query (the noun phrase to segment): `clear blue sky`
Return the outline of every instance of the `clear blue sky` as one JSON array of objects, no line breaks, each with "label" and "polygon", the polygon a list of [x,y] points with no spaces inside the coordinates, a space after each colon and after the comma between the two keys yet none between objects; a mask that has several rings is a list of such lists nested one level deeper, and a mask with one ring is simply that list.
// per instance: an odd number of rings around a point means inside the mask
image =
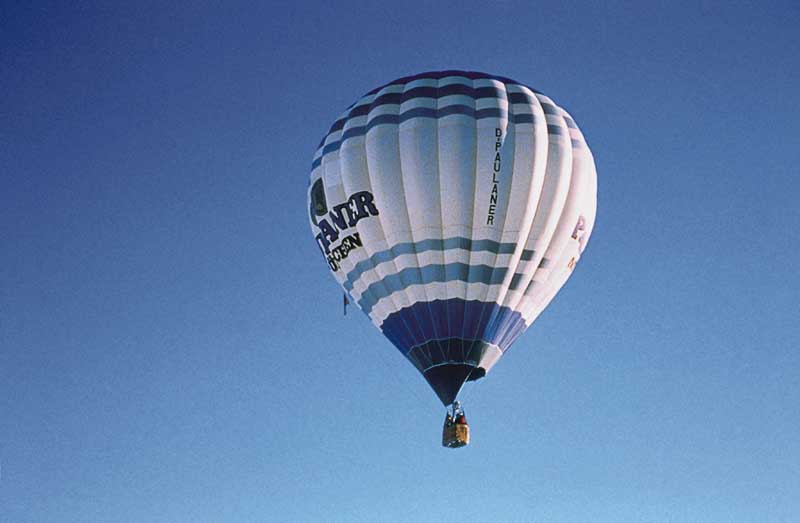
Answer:
[{"label": "clear blue sky", "polygon": [[[61,2],[0,8],[0,523],[142,522],[497,521],[522,522],[800,522],[800,210],[800,7],[787,3],[455,3],[131,2],[119,7]],[[484,380],[465,393],[474,444],[457,452],[439,447],[443,409],[423,379],[360,313],[341,317],[341,293],[328,273],[307,225],[305,193],[313,149],[339,112],[369,89],[402,75],[445,68],[475,69],[519,79],[551,96],[577,119],[594,153],[599,175],[598,221],[584,260],[546,312]]]}]

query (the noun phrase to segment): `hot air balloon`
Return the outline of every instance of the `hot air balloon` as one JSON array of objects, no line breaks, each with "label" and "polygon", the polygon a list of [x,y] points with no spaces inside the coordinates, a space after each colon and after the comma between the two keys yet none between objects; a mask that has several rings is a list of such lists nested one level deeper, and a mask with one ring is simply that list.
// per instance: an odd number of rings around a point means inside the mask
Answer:
[{"label": "hot air balloon", "polygon": [[592,154],[572,117],[545,95],[509,78],[476,72],[440,70],[401,78],[368,92],[347,109],[332,125],[313,156],[308,196],[311,230],[329,269],[349,297],[419,371],[445,406],[453,406],[452,420],[462,411],[455,400],[465,382],[484,377],[511,345],[531,325],[571,275],[591,235],[596,213],[596,173]]}]

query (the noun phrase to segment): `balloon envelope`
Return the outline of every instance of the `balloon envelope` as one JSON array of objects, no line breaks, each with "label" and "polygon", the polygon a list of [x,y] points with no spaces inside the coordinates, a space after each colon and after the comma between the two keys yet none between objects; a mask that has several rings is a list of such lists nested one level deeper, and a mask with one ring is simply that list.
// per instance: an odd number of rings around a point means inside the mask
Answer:
[{"label": "balloon envelope", "polygon": [[591,234],[596,212],[596,172],[591,152],[573,119],[551,99],[516,81],[483,73],[459,71],[428,72],[395,80],[364,95],[336,120],[320,144],[312,162],[308,198],[312,232],[332,274],[355,303],[422,374],[445,405],[452,404],[465,381],[482,377],[538,316],[570,276]]}]

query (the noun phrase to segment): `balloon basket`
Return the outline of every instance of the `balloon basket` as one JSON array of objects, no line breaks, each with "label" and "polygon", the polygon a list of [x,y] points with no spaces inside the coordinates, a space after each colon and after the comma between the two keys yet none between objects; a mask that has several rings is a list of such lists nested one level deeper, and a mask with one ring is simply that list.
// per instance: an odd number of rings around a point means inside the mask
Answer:
[{"label": "balloon basket", "polygon": [[470,432],[463,411],[457,401],[454,405],[453,412],[447,412],[444,423],[442,437],[442,445],[447,448],[458,448],[468,445],[470,441]]}]

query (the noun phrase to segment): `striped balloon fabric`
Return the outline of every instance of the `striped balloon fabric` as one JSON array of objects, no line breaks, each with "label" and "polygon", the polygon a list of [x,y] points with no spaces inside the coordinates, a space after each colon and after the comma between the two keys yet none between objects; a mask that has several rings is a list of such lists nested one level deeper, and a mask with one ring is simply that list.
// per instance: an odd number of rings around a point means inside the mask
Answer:
[{"label": "striped balloon fabric", "polygon": [[514,80],[476,72],[444,71],[425,73],[396,80],[365,94],[337,119],[323,139],[313,159],[308,195],[312,231],[332,274],[355,303],[424,376],[445,406],[453,403],[465,381],[483,377],[548,304],[569,277],[591,234],[596,214],[596,171],[591,153],[574,120],[548,97]]}]

